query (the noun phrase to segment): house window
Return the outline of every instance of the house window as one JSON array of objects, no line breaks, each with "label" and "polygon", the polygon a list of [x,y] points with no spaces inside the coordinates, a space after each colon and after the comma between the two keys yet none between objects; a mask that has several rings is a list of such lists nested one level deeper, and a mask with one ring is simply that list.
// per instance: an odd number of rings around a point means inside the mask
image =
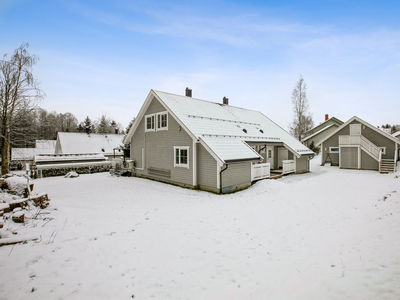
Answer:
[{"label": "house window", "polygon": [[158,113],[156,114],[157,118],[157,130],[167,130],[168,128],[168,113],[166,112],[161,112],[163,113]]},{"label": "house window", "polygon": [[339,151],[339,147],[329,147],[329,153],[339,153],[340,149]]},{"label": "house window", "polygon": [[155,130],[155,115],[153,114],[151,115],[146,115],[145,118],[145,132],[154,132]]},{"label": "house window", "polygon": [[386,154],[386,147],[380,147],[382,154]]},{"label": "house window", "polygon": [[189,168],[189,147],[174,147],[174,167],[182,167]]}]

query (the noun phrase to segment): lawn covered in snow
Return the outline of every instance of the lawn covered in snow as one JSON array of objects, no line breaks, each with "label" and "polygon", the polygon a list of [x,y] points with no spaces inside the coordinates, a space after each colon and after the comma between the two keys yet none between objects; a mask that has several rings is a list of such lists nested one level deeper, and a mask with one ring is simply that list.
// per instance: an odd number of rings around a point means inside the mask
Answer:
[{"label": "lawn covered in snow", "polygon": [[186,189],[139,178],[114,177],[106,173],[85,175],[75,178],[54,177],[34,180],[34,191],[48,193],[51,200],[50,206],[44,210],[54,219],[46,223],[28,220],[25,226],[17,225],[10,229],[21,235],[41,235],[41,241],[0,247],[0,299],[140,299],[385,299],[400,299],[400,172],[384,175],[374,171],[341,170],[336,167],[319,166],[320,156],[312,160],[311,173],[300,175],[290,175],[277,180],[263,180],[244,191],[227,195],[219,195]]}]

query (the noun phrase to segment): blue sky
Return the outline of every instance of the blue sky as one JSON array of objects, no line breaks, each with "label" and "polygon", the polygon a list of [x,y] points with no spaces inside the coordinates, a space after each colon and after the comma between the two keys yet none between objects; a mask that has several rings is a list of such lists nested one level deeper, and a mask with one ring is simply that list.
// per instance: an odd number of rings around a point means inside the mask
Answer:
[{"label": "blue sky", "polygon": [[81,121],[88,115],[94,120],[104,113],[126,126],[138,112],[150,89],[183,94],[186,87],[193,88],[193,97],[220,102],[224,96],[228,97],[231,105],[259,110],[286,129],[293,118],[291,93],[301,74],[307,85],[307,95],[315,124],[322,123],[325,113],[345,121],[355,115],[374,125],[388,124],[400,124],[400,1],[158,1],[56,1],[0,0],[0,25],[2,29],[0,41],[0,55],[11,53],[24,42],[30,43],[29,52],[38,56],[40,60],[34,68],[34,73],[47,96],[40,106],[60,113],[71,112]]}]

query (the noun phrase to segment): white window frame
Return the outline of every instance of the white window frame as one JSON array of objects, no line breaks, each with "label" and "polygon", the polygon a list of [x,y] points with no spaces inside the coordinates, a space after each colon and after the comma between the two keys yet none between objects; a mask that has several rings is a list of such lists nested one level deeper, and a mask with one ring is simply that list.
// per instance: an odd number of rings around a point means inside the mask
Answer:
[{"label": "white window frame", "polygon": [[[155,114],[150,114],[145,116],[145,132],[155,132],[156,122],[156,118]],[[147,127],[147,122],[148,124],[147,120],[150,118],[153,118],[153,127],[149,129]]]},{"label": "white window frame", "polygon": [[[329,147],[329,153],[340,153],[340,147]],[[332,151],[332,149],[338,149],[338,151]]]},{"label": "white window frame", "polygon": [[361,135],[361,133],[362,127],[361,129],[361,124],[350,124],[350,135]]},{"label": "white window frame", "polygon": [[[174,167],[181,167],[189,169],[189,160],[190,162],[189,155],[189,151],[190,147],[188,146],[174,146],[173,157],[174,163]],[[182,163],[181,162],[181,150],[186,150],[187,152],[187,162],[186,164]],[[177,164],[176,160],[176,151],[179,150],[178,162]]]},{"label": "white window frame", "polygon": [[386,153],[386,147],[378,147],[380,148],[383,155],[387,154]]},{"label": "white window frame", "polygon": [[[169,112],[165,111],[156,114],[156,131],[168,130],[168,113]],[[166,126],[162,127],[162,123],[161,119],[164,114],[166,117]]]}]

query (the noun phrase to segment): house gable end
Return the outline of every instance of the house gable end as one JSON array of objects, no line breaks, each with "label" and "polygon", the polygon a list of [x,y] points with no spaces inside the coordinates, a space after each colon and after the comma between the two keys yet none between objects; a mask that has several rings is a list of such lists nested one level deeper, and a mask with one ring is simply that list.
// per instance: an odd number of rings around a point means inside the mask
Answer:
[{"label": "house gable end", "polygon": [[317,144],[318,145],[320,145],[336,134],[345,127],[354,122],[355,121],[356,121],[368,127],[374,131],[378,133],[387,138],[387,139],[400,144],[400,141],[383,131],[376,128],[370,124],[359,118],[355,116],[354,116],[335,130],[334,132],[329,135],[324,139]]},{"label": "house gable end", "polygon": [[[135,132],[138,128],[141,121],[144,118],[149,114],[148,109],[153,100],[155,99],[162,105],[164,109],[168,112],[169,116],[172,116],[185,131],[194,139],[196,139],[196,137],[187,128],[183,123],[176,115],[162,100],[157,94],[154,90],[151,90],[148,95],[137,116],[128,134],[125,138],[124,140],[124,144],[129,144]],[[155,113],[160,113],[163,111],[158,111]]]}]

